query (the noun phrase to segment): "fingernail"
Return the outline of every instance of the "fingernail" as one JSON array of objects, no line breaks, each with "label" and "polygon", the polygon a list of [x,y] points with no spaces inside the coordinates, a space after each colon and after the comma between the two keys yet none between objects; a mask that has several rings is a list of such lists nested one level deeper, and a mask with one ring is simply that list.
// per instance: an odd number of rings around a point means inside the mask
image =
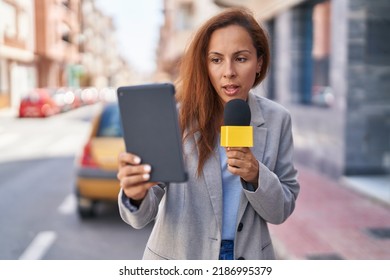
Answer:
[{"label": "fingernail", "polygon": [[142,177],[146,180],[148,180],[150,177],[150,175],[148,174],[143,174]]},{"label": "fingernail", "polygon": [[150,172],[151,170],[151,166],[149,165],[145,165],[144,168],[145,173],[146,172]]},{"label": "fingernail", "polygon": [[137,165],[138,164],[141,162],[141,159],[138,157],[134,157],[134,161]]}]

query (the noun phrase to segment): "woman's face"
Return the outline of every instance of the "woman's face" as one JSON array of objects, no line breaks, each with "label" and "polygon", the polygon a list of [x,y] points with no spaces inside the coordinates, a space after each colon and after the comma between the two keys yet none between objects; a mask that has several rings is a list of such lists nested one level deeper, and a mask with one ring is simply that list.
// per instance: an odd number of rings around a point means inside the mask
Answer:
[{"label": "woman's face", "polygon": [[226,27],[218,29],[212,33],[208,48],[208,52],[207,64],[209,77],[214,88],[224,104],[230,100],[239,98],[247,101],[249,91],[252,87],[256,77],[256,73],[261,71],[262,59],[257,57],[256,49],[248,32],[243,27],[236,25],[231,25]]}]

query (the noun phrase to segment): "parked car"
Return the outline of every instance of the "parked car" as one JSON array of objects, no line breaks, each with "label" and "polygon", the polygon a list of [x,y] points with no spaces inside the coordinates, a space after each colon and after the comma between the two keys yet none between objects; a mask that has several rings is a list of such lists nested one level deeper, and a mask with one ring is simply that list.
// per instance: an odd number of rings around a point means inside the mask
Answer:
[{"label": "parked car", "polygon": [[62,112],[66,112],[77,108],[81,106],[81,101],[79,97],[75,94],[75,90],[74,90],[70,88],[62,87],[55,90],[53,90],[52,95],[53,101],[54,99],[56,103]]},{"label": "parked car", "polygon": [[88,87],[81,90],[80,96],[81,102],[85,105],[95,104],[95,103],[99,101],[99,92],[97,88],[93,87]]},{"label": "parked car", "polygon": [[81,218],[87,218],[95,216],[97,203],[107,201],[116,201],[120,189],[119,182],[116,176],[118,168],[118,157],[119,153],[125,150],[119,111],[117,102],[101,104],[102,109],[93,120],[90,135],[84,146],[81,154],[77,157],[76,164],[76,184],[77,206],[78,213]]},{"label": "parked car", "polygon": [[60,112],[60,109],[52,97],[49,90],[44,88],[34,88],[24,97],[22,99],[19,106],[19,117],[23,118],[24,117],[46,117],[54,115]]}]

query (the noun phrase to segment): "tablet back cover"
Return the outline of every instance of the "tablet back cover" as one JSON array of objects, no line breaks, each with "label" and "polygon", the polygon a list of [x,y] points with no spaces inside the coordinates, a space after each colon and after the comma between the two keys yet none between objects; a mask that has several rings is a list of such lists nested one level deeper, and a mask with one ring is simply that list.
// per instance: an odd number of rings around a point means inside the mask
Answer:
[{"label": "tablet back cover", "polygon": [[187,180],[187,174],[185,168],[183,159],[181,135],[178,122],[176,104],[174,95],[176,90],[173,85],[168,83],[164,84],[152,84],[123,87],[119,87],[117,91],[118,100],[122,123],[126,148],[127,152],[139,155],[143,163],[152,165],[152,169],[150,181],[163,182],[183,182]]}]

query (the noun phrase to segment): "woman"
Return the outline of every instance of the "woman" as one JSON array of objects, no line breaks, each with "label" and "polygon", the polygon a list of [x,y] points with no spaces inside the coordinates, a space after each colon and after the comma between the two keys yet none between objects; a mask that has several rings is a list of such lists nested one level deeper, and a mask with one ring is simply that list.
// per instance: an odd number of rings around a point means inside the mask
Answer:
[{"label": "woman", "polygon": [[[283,107],[265,98],[253,95],[250,90],[265,78],[270,58],[267,36],[248,10],[241,9],[229,9],[211,18],[198,30],[182,60],[180,75],[177,85],[177,95],[180,106],[179,117],[183,138],[183,147],[189,178],[187,183],[166,185],[148,181],[151,168],[147,163],[140,164],[141,160],[137,155],[125,153],[120,155],[118,176],[122,190],[119,195],[119,206],[122,219],[135,228],[141,228],[155,219],[155,224],[144,253],[144,259],[274,259],[275,256],[267,223],[279,224],[285,221],[293,212],[299,189],[296,170],[293,165],[293,146],[290,115]],[[219,146],[219,134],[223,119],[224,103],[237,98],[247,101],[252,115],[251,125],[254,129],[254,148],[224,148]]]}]

